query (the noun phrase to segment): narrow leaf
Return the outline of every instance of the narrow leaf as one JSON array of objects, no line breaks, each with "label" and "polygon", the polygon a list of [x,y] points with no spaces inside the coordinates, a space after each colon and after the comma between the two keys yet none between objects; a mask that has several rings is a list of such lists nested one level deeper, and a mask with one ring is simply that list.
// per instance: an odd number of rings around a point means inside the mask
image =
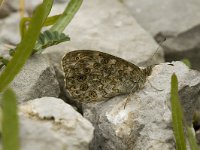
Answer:
[{"label": "narrow leaf", "polygon": [[1,5],[3,1],[4,0],[0,0],[0,7]]},{"label": "narrow leaf", "polygon": [[50,30],[53,31],[63,32],[66,27],[70,22],[80,7],[82,3],[83,0],[70,0],[70,1],[67,6],[63,13],[61,15],[58,19],[56,23],[52,26]]},{"label": "narrow leaf", "polygon": [[183,122],[183,114],[179,98],[178,93],[178,82],[177,78],[175,74],[173,74],[171,78],[171,104],[172,114],[173,130],[175,136],[176,144],[178,150],[186,150],[186,142],[184,133]]},{"label": "narrow leaf", "polygon": [[[31,20],[31,18],[29,17],[23,17],[20,21],[20,34],[22,38],[25,34],[26,32],[26,25],[30,25],[29,24]],[[52,25],[57,21],[60,16],[61,15],[53,15],[55,16],[48,17],[45,21],[43,25],[44,26],[48,26]]]},{"label": "narrow leaf", "polygon": [[40,32],[41,29],[51,9],[53,2],[53,0],[44,0],[43,4],[39,5],[36,9],[27,32],[22,40],[18,46],[17,45],[16,51],[13,57],[5,69],[0,76],[0,92],[7,87],[9,83],[13,80],[17,73],[19,73],[20,70],[23,66],[31,54],[37,39],[38,39]]},{"label": "narrow leaf", "polygon": [[188,127],[187,128],[188,139],[191,150],[199,150],[200,148],[200,147],[198,147],[196,139],[192,131],[192,128]]},{"label": "narrow leaf", "polygon": [[3,150],[19,150],[20,145],[19,136],[19,124],[17,112],[17,104],[16,97],[14,93],[11,89],[7,89],[3,94],[2,99],[2,111],[3,116],[2,123],[2,138]]},{"label": "narrow leaf", "polygon": [[187,66],[190,68],[191,68],[191,61],[190,63],[189,59],[182,59],[181,61]]}]

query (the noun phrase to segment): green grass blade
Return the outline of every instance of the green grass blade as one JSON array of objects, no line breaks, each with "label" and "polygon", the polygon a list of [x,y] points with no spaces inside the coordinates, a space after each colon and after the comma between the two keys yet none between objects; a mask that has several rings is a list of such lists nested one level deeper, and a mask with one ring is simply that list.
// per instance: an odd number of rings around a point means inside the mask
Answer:
[{"label": "green grass blade", "polygon": [[195,136],[194,135],[192,131],[192,128],[188,127],[187,128],[188,139],[191,150],[199,150],[200,148],[200,147],[198,147]]},{"label": "green grass blade", "polygon": [[53,25],[58,19],[61,15],[57,15],[49,17],[48,17],[44,24],[44,26],[46,26]]},{"label": "green grass blade", "polygon": [[54,31],[63,32],[65,28],[70,22],[80,7],[82,3],[83,0],[70,0],[70,1],[67,6],[63,13],[62,14],[58,19],[58,21],[49,29],[52,31]]},{"label": "green grass blade", "polygon": [[2,126],[2,140],[3,150],[19,150],[20,146],[19,133],[19,123],[17,111],[17,102],[16,97],[14,93],[11,89],[7,89],[3,94],[2,99],[2,109],[3,113]]},{"label": "green grass blade", "polygon": [[181,61],[187,66],[190,68],[191,68],[191,63],[189,59],[182,59]]},{"label": "green grass blade", "polygon": [[23,38],[26,32],[26,24],[30,22],[31,20],[31,18],[29,17],[23,17],[20,21],[20,30],[21,40]]},{"label": "green grass blade", "polygon": [[32,19],[29,27],[24,37],[18,46],[17,45],[16,51],[13,57],[5,69],[0,76],[0,92],[3,91],[14,78],[23,66],[31,54],[34,47],[37,39],[38,39],[40,32],[41,29],[51,9],[53,2],[53,0],[44,0],[43,4],[42,4],[37,7]]},{"label": "green grass blade", "polygon": [[172,114],[173,130],[175,136],[176,144],[178,150],[186,150],[186,142],[184,133],[183,120],[183,114],[179,98],[178,93],[178,82],[177,78],[175,74],[173,74],[171,78],[171,104]]},{"label": "green grass blade", "polygon": [[[26,30],[26,24],[29,24],[31,20],[31,18],[29,17],[23,17],[20,21],[20,34],[23,39],[24,34],[25,36]],[[49,17],[48,17],[44,23],[43,26],[49,26],[54,24],[58,19],[61,15],[57,15]]]},{"label": "green grass blade", "polygon": [[4,0],[0,0],[0,7],[1,5],[3,1]]}]

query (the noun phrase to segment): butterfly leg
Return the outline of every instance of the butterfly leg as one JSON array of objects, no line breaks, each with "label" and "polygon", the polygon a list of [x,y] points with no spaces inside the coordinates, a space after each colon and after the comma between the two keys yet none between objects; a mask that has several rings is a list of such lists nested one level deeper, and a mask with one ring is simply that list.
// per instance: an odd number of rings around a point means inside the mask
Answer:
[{"label": "butterfly leg", "polygon": [[127,97],[126,98],[125,105],[124,103],[124,108],[125,110],[126,106],[131,99],[131,94],[133,93],[129,93]]}]

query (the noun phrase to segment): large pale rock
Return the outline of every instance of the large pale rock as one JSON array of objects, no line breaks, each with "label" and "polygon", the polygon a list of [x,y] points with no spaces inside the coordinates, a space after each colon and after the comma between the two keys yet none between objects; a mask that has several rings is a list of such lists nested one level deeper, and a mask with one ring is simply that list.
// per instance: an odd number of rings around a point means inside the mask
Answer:
[{"label": "large pale rock", "polygon": [[162,43],[162,47],[163,47],[165,51],[166,61],[179,60],[184,58],[188,58],[192,63],[192,68],[200,70],[200,61],[199,56],[200,58],[199,48],[200,42],[199,38],[200,34],[200,22],[198,18],[200,17],[200,0],[189,0],[191,1],[183,0],[169,0],[165,1],[155,0],[122,0],[123,2],[129,9],[132,14],[140,24],[142,26],[154,36],[158,42],[160,38],[162,39],[166,37],[168,39]]},{"label": "large pale rock", "polygon": [[27,62],[23,68],[11,84],[11,86],[16,93],[18,100],[19,103],[32,99],[39,98],[45,96],[47,96],[58,97],[60,92],[59,85],[57,80],[55,76],[55,72],[53,68],[48,61],[48,59],[41,55],[33,55]]},{"label": "large pale rock", "polygon": [[164,150],[175,149],[175,143],[173,135],[170,105],[170,88],[171,76],[174,72],[177,75],[179,83],[179,92],[181,101],[185,111],[184,111],[187,122],[191,127],[192,123],[192,118],[195,111],[200,111],[199,107],[200,101],[200,73],[191,70],[181,62],[174,62],[170,63],[166,63],[155,66],[153,69],[152,75],[148,78],[148,81],[143,89],[135,93],[131,94],[130,99],[124,108],[128,96],[117,96],[105,102],[93,104],[88,104],[83,107],[83,115],[95,125],[95,137],[91,145],[91,149],[118,150],[130,149],[145,150],[149,149],[154,150]]},{"label": "large pale rock", "polygon": [[188,59],[191,63],[192,68],[200,71],[200,41],[199,43],[200,37],[200,26],[197,26],[193,28],[174,37],[169,38],[163,43],[160,45],[164,48],[165,52],[165,57],[167,61],[186,59]]},{"label": "large pale rock", "polygon": [[14,45],[18,43],[19,43],[20,39],[19,27],[20,17],[19,13],[14,13],[10,15],[10,16],[0,20],[0,43],[5,43],[14,44]]},{"label": "large pale rock", "polygon": [[69,105],[65,103],[60,99],[55,98],[51,97],[44,97],[42,98],[33,100],[28,102],[21,105],[19,110],[20,114],[20,132],[21,150],[46,150],[44,149],[51,150],[88,150],[89,144],[93,137],[93,132],[94,128],[90,122],[84,118]]},{"label": "large pale rock", "polygon": [[[111,0],[102,2],[101,0],[88,0],[84,1],[80,9],[71,22],[65,31],[65,33],[71,37],[71,41],[46,49],[44,52],[52,61],[58,76],[60,85],[61,85],[61,90],[64,90],[64,81],[60,67],[61,60],[64,54],[70,51],[80,49],[86,49],[97,50],[115,55],[130,61],[138,65],[149,65],[153,63],[158,63],[163,61],[163,54],[161,49],[157,50],[159,46],[155,42],[150,35],[143,30],[132,17],[127,11],[122,4],[115,0]],[[64,10],[63,5],[56,4],[53,8],[51,15],[60,13]]]},{"label": "large pale rock", "polygon": [[0,19],[3,18],[7,17],[9,15],[13,12],[17,10],[11,6],[9,2],[9,0],[6,1],[4,1],[0,7]]},{"label": "large pale rock", "polygon": [[[100,0],[86,0],[88,1],[83,1],[82,5],[78,12],[73,19],[70,24],[66,27],[65,33],[69,35],[71,39],[70,41],[60,47],[60,45],[51,48],[46,50],[47,53],[52,53],[53,57],[59,57],[58,60],[60,61],[62,56],[67,52],[78,49],[84,49],[97,50],[109,53],[120,57],[139,65],[145,65],[155,63],[163,62],[163,54],[160,48],[157,52],[158,46],[155,42],[150,35],[141,28],[134,19],[128,12],[124,6],[119,2],[115,0],[104,1]],[[51,14],[57,14],[63,11],[63,4],[58,4],[53,7]]]},{"label": "large pale rock", "polygon": [[196,18],[200,18],[200,12],[199,14],[200,8],[200,2],[197,0],[189,0],[191,1],[183,0],[170,0],[166,1],[154,0],[122,0],[123,4],[125,4],[129,9],[132,14],[141,25],[148,31],[153,35],[155,35],[160,32],[173,35],[173,33],[179,33],[184,32],[189,29],[197,25],[199,25],[200,21]]}]

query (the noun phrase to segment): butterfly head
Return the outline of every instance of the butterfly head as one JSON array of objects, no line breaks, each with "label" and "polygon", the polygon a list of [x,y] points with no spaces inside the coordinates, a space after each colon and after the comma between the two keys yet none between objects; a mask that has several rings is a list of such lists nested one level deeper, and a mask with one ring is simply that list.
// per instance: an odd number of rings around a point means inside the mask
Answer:
[{"label": "butterfly head", "polygon": [[151,75],[153,66],[152,64],[151,66],[149,66],[144,69],[142,69],[143,72],[146,77]]}]

